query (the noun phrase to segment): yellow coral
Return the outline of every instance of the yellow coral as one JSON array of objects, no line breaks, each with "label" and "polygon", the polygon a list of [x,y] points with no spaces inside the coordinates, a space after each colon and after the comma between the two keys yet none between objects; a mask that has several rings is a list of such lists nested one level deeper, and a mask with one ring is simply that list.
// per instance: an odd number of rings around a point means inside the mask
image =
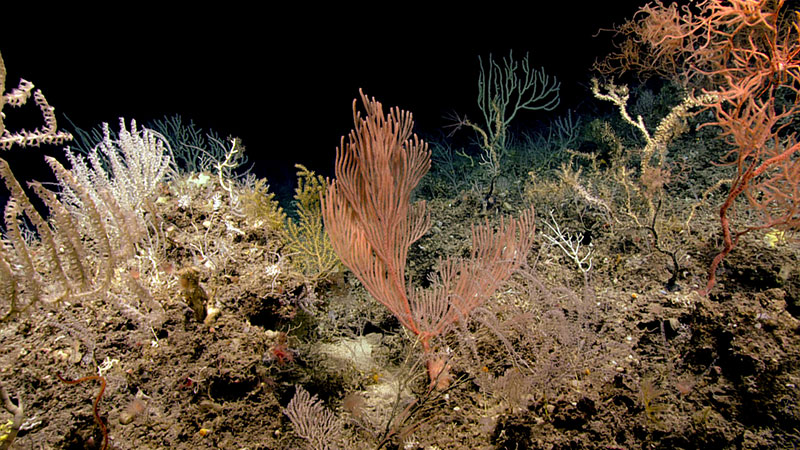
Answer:
[{"label": "yellow coral", "polygon": [[247,217],[256,226],[266,225],[271,229],[276,231],[283,232],[283,225],[285,218],[285,214],[275,198],[275,194],[269,191],[269,186],[266,179],[260,179],[255,181],[254,185],[240,196],[242,206]]},{"label": "yellow coral", "polygon": [[321,194],[327,190],[328,183],[323,177],[298,164],[298,184],[294,196],[298,217],[297,221],[289,219],[286,223],[287,245],[291,253],[290,259],[295,269],[305,278],[312,283],[325,278],[336,272],[339,268],[339,260],[324,229],[321,211]]},{"label": "yellow coral", "polygon": [[773,248],[780,244],[784,244],[786,241],[785,231],[781,230],[773,230],[767,233],[766,233],[764,238],[768,245]]}]

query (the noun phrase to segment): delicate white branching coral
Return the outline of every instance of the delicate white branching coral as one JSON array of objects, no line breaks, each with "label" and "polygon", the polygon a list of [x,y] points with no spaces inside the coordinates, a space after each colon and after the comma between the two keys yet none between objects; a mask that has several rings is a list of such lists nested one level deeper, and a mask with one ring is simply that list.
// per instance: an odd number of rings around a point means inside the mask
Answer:
[{"label": "delicate white branching coral", "polygon": [[124,119],[120,119],[120,130],[116,139],[112,139],[107,124],[103,123],[104,139],[88,155],[89,163],[81,156],[67,149],[67,157],[71,164],[73,174],[80,183],[90,189],[93,199],[99,202],[101,191],[108,191],[120,206],[139,215],[143,214],[143,202],[154,194],[158,185],[173,173],[173,162],[168,143],[160,134],[151,130],[138,131],[136,122],[132,119],[130,131],[126,129]]},{"label": "delicate white branching coral", "polygon": [[592,268],[592,263],[593,249],[591,245],[585,246],[582,245],[585,236],[580,232],[573,234],[563,231],[553,215],[553,211],[550,211],[550,222],[544,219],[544,223],[551,232],[541,234],[547,241],[556,246],[575,263],[580,271],[587,274]]}]

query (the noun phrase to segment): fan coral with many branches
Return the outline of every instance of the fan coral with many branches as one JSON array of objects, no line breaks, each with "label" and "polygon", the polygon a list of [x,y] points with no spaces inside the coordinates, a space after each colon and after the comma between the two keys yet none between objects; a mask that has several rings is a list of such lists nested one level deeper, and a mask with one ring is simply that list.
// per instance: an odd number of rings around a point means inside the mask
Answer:
[{"label": "fan coral with many branches", "polygon": [[526,258],[532,244],[534,228],[533,210],[529,209],[518,219],[501,220],[497,230],[493,231],[488,224],[472,228],[473,249],[470,258],[450,258],[439,261],[439,272],[428,289],[407,289],[405,267],[410,246],[427,232],[431,223],[423,202],[412,204],[410,198],[413,190],[430,167],[430,152],[425,142],[412,133],[413,120],[410,113],[394,108],[385,116],[381,103],[367,98],[362,92],[361,97],[368,115],[363,118],[353,103],[355,127],[346,146],[343,139],[336,158],[336,180],[332,181],[323,200],[323,218],[334,249],[342,261],[359,279],[371,295],[393,313],[404,327],[418,337],[426,356],[430,380],[441,386],[445,364],[432,356],[431,340],[457,321],[466,319],[474,309],[489,299],[500,286]]}]

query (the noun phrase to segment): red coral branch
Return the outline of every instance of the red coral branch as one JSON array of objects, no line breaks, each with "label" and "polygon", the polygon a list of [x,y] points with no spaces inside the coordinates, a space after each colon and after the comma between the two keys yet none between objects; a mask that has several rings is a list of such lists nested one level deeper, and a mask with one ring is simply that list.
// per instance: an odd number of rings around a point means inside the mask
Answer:
[{"label": "red coral branch", "polygon": [[63,382],[69,384],[78,384],[85,381],[96,380],[101,382],[101,388],[93,403],[93,413],[95,421],[100,428],[103,436],[103,443],[102,450],[107,450],[108,446],[108,431],[106,426],[99,414],[98,406],[106,388],[106,379],[100,375],[88,376],[74,380],[67,380],[57,373],[56,376]]}]

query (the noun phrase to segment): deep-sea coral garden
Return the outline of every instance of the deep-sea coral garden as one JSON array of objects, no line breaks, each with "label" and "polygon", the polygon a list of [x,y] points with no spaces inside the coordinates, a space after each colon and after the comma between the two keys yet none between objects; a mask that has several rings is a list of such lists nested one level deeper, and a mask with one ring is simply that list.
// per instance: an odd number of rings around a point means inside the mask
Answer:
[{"label": "deep-sea coral garden", "polygon": [[[57,183],[20,182],[10,162],[0,158],[0,174],[6,189],[0,252],[0,395],[5,411],[0,428],[0,448],[410,448],[774,448],[800,445],[797,384],[800,371],[797,312],[800,281],[794,233],[800,224],[800,145],[796,137],[800,97],[800,14],[781,0],[739,1],[701,0],[684,6],[649,3],[614,31],[615,51],[596,62],[587,94],[607,113],[570,112],[526,133],[511,132],[511,123],[525,111],[551,112],[559,105],[560,83],[525,57],[481,58],[478,97],[481,121],[455,115],[452,132],[475,137],[472,145],[459,149],[446,139],[428,144],[414,133],[411,112],[384,106],[361,91],[353,104],[354,128],[336,151],[335,178],[327,179],[299,164],[293,207],[283,208],[266,181],[245,171],[246,151],[240,138],[222,139],[176,117],[147,125],[121,119],[118,128],[104,124],[94,133],[60,131],[52,105],[25,79],[7,93],[5,64],[0,60],[0,150],[36,153],[34,147],[80,140],[60,158],[45,158]],[[30,101],[42,112],[42,124],[32,131],[6,128],[4,118]]]}]

